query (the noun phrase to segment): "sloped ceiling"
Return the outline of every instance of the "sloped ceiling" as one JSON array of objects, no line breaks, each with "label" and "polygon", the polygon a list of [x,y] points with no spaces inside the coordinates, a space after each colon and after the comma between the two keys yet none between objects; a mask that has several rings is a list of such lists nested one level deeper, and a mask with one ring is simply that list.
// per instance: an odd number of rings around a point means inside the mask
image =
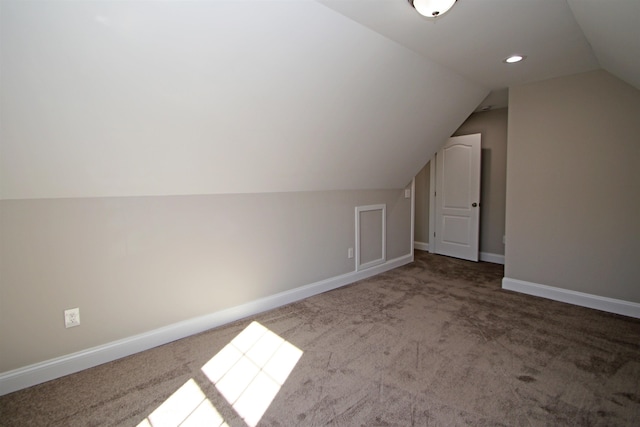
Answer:
[{"label": "sloped ceiling", "polygon": [[[471,80],[490,88],[498,94],[510,86],[602,68],[640,89],[640,1],[636,0],[459,0],[450,12],[434,21],[419,16],[407,0],[318,0],[330,8]],[[527,55],[526,61],[518,64],[506,64],[501,61],[511,54]]]},{"label": "sloped ceiling", "polygon": [[95,1],[75,2],[46,0],[37,2],[1,1],[1,191],[4,199],[235,193],[349,189],[402,188],[488,93],[488,89],[316,2],[236,1],[144,2]]},{"label": "sloped ceiling", "polygon": [[577,21],[591,45],[596,56],[601,66],[612,74],[632,85],[640,90],[640,0],[620,0],[610,1],[588,0],[567,0]]},{"label": "sloped ceiling", "polygon": [[[434,21],[420,16],[411,6],[407,0],[320,0],[323,4],[352,19],[469,79],[494,90],[528,82],[581,72],[600,68],[580,27],[575,20],[566,0],[459,0],[450,12]],[[506,64],[501,61],[513,54],[527,55],[527,60],[518,64]]]},{"label": "sloped ceiling", "polygon": [[[129,1],[1,0],[0,5],[0,197],[6,198],[79,197],[235,193],[403,187],[476,107],[505,101],[508,86],[602,68],[640,89],[640,3],[636,0],[459,0],[450,13],[433,22],[418,15],[406,0],[259,0]],[[513,52],[527,55],[526,62],[510,65],[501,61]]]}]

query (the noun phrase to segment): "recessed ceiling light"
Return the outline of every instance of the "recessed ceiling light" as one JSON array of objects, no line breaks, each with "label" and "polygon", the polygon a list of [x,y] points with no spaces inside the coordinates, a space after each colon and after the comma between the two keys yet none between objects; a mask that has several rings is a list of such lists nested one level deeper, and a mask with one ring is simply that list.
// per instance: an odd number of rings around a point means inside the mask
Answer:
[{"label": "recessed ceiling light", "polygon": [[526,56],[520,55],[512,55],[503,60],[503,62],[511,64],[511,63],[515,63],[523,61],[525,58],[526,60]]}]

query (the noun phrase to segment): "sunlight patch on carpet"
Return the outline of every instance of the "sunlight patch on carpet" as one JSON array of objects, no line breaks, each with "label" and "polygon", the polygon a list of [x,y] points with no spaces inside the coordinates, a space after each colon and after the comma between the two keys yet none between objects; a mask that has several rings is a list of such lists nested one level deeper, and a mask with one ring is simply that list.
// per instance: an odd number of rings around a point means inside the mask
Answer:
[{"label": "sunlight patch on carpet", "polygon": [[203,366],[202,370],[237,413],[251,427],[257,425],[302,355],[302,351],[257,322],[253,322]]},{"label": "sunlight patch on carpet", "polygon": [[[248,426],[255,427],[266,411],[302,355],[302,351],[265,327],[254,321],[213,357],[201,369],[221,394]],[[181,427],[198,426],[229,427],[224,418],[207,397],[193,377],[177,390],[136,427]]]},{"label": "sunlight patch on carpet", "polygon": [[170,427],[179,426],[183,427],[196,426],[229,427],[223,418],[202,391],[193,379],[190,379],[136,427]]}]

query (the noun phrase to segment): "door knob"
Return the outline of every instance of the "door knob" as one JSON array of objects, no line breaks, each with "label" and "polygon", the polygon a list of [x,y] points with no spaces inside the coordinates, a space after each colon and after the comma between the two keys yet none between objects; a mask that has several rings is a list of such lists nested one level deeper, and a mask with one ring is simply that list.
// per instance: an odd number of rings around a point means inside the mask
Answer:
[{"label": "door knob", "polygon": [[478,205],[475,201],[473,204],[472,202],[472,207],[477,207]]}]

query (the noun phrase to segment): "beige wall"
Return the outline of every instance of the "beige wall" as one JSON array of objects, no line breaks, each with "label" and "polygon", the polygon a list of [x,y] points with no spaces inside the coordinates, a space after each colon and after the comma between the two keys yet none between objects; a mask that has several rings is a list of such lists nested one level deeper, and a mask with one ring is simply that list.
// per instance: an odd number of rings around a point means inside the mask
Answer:
[{"label": "beige wall", "polygon": [[[17,200],[0,200],[0,372],[6,371],[128,337],[170,324],[210,313],[353,271],[354,259],[347,259],[347,250],[355,244],[355,206],[383,203],[387,205],[387,260],[410,254],[410,201],[400,190],[344,191],[196,196]],[[69,329],[63,328],[63,309],[80,307],[81,326]]]},{"label": "beige wall", "polygon": [[640,299],[640,134],[640,91],[601,70],[510,88],[509,141],[507,178],[506,255],[505,277],[639,303]]},{"label": "beige wall", "polygon": [[[482,137],[481,172],[480,247],[480,251],[493,254],[504,255],[503,237],[505,233],[506,174],[507,130],[508,111],[506,108],[486,112],[474,113],[460,126],[453,136],[481,133]],[[429,163],[416,175],[416,224],[414,236],[415,241],[428,243],[429,239]]]},{"label": "beige wall", "polygon": [[[0,86],[0,372],[67,354],[353,271],[356,260],[347,258],[347,249],[355,244],[355,205],[387,204],[386,259],[411,254],[411,200],[403,198],[402,189],[438,145],[486,95],[488,90],[315,2],[91,2],[2,0]],[[62,326],[63,309],[79,306],[83,325],[67,330]],[[265,55],[262,45],[277,46]]]}]

